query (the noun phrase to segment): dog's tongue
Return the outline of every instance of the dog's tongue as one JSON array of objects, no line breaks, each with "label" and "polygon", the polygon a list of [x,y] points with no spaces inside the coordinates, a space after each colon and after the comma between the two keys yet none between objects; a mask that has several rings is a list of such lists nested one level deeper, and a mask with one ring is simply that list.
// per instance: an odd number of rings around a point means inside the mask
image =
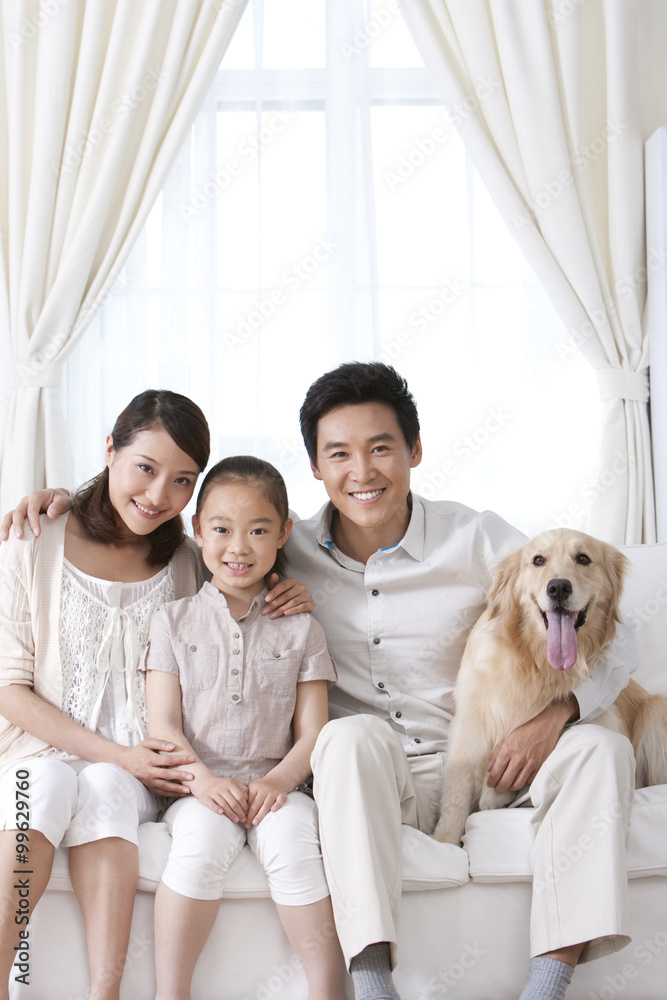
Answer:
[{"label": "dog's tongue", "polygon": [[575,628],[576,615],[562,611],[549,611],[548,615],[547,644],[547,657],[550,664],[555,670],[568,670],[575,664],[577,657],[577,640]]}]

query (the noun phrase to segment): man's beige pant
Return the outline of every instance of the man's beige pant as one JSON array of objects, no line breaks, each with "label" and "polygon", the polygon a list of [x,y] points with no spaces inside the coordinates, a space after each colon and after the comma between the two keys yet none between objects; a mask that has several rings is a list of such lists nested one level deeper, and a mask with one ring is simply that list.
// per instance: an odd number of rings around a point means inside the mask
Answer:
[{"label": "man's beige pant", "polygon": [[[582,724],[566,731],[532,783],[529,803],[534,806],[535,839],[532,855],[534,877],[530,940],[530,956],[589,941],[581,960],[591,960],[629,944],[625,841],[634,786],[634,757],[628,740],[599,726]],[[402,873],[401,824],[423,829],[430,823],[420,802],[425,794],[435,804],[439,799],[444,759],[442,753],[407,758],[399,738],[386,722],[368,714],[332,721],[323,728],[312,756],[315,798],[319,809],[321,847],[340,940],[347,963],[370,943],[389,941],[395,966]]]}]

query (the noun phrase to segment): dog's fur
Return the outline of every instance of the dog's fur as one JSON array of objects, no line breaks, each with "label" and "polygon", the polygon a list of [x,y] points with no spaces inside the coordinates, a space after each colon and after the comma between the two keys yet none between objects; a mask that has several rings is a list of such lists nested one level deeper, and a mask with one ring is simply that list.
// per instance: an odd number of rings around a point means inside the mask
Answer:
[{"label": "dog's fur", "polygon": [[[575,687],[595,669],[596,663],[615,635],[626,559],[617,549],[580,532],[556,528],[538,536],[498,565],[489,591],[487,609],[472,630],[463,657],[455,691],[456,712],[449,733],[449,746],[444,776],[440,818],[433,835],[439,841],[459,844],[470,812],[506,805],[517,793],[497,793],[486,784],[488,763],[494,746],[513,729],[536,716],[554,700],[566,699]],[[667,696],[650,695],[633,680],[596,722],[629,737],[637,759],[636,787],[667,782]]]}]

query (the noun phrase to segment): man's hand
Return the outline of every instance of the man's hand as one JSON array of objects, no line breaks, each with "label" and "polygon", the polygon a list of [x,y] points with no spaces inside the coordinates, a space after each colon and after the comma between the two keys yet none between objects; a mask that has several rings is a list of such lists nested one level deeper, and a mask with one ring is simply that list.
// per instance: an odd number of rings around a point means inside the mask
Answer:
[{"label": "man's hand", "polygon": [[305,612],[312,612],[315,606],[311,596],[304,585],[300,584],[296,579],[290,578],[279,582],[279,574],[273,573],[269,579],[270,590],[266,597],[266,607],[262,610],[262,614],[267,615],[274,619],[283,615],[289,616]]},{"label": "man's hand", "polygon": [[27,516],[34,535],[38,536],[40,532],[40,526],[39,517],[40,513],[46,513],[48,517],[53,519],[69,510],[72,504],[71,496],[66,490],[57,488],[34,491],[27,496],[22,498],[15,509],[4,516],[0,525],[0,542],[7,540],[10,529],[13,525],[14,534],[19,538],[23,538],[24,521]]},{"label": "man's hand", "polygon": [[553,702],[537,716],[513,730],[494,747],[489,762],[487,784],[499,793],[507,791],[517,792],[533,781],[540,768],[554,749],[566,724],[578,716],[578,704],[573,694],[567,700]]},{"label": "man's hand", "polygon": [[184,782],[192,781],[193,776],[191,772],[178,770],[183,766],[194,762],[197,758],[187,753],[174,753],[174,745],[165,741],[149,737],[136,746],[123,749],[123,756],[120,762],[122,767],[139,780],[151,791],[157,794],[173,797],[188,795],[190,790]]},{"label": "man's hand", "polygon": [[285,803],[287,796],[287,790],[277,781],[265,777],[252,782],[248,787],[249,797],[249,806],[246,819],[246,828],[257,826],[269,811],[276,812]]}]

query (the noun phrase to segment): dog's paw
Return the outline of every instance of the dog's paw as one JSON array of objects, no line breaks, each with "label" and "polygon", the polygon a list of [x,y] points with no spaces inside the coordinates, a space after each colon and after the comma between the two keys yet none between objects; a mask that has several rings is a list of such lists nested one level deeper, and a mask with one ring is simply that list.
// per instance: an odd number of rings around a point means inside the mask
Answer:
[{"label": "dog's paw", "polygon": [[510,804],[515,798],[517,793],[509,791],[499,793],[495,789],[485,786],[480,796],[479,807],[480,811],[502,808]]}]

